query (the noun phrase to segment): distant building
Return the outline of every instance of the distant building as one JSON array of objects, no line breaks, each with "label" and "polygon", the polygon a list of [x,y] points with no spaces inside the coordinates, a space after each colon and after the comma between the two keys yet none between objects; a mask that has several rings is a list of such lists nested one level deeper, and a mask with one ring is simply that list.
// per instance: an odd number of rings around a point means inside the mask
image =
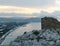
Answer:
[{"label": "distant building", "polygon": [[60,28],[60,22],[56,19],[52,17],[45,17],[41,19],[41,28],[43,29],[45,29],[50,28],[48,29],[53,28],[55,29]]}]

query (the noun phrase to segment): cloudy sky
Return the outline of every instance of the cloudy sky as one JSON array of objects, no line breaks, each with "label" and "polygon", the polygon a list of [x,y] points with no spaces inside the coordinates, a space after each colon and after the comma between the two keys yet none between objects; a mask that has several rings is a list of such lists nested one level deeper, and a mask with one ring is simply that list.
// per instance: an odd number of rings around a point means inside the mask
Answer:
[{"label": "cloudy sky", "polygon": [[55,11],[60,11],[60,0],[0,0],[0,13],[13,13],[22,14],[26,14],[39,13],[42,11],[47,11],[45,12],[51,13]]},{"label": "cloudy sky", "polygon": [[0,13],[15,13],[20,14],[21,13],[26,14],[39,13],[41,12],[39,11],[43,11],[41,10],[46,11],[50,13],[56,10],[60,10],[60,0],[0,0]]}]

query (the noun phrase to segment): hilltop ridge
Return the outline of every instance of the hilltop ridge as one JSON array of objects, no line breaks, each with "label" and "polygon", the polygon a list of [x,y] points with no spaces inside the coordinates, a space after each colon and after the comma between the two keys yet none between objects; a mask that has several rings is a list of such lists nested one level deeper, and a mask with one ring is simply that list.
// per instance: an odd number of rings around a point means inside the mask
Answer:
[{"label": "hilltop ridge", "polygon": [[42,29],[40,30],[33,30],[29,32],[23,32],[25,33],[21,36],[18,36],[11,44],[11,46],[15,45],[13,46],[17,45],[18,46],[60,46],[60,28],[59,30],[60,26],[60,22],[56,19],[51,17],[45,17],[41,19],[41,23]]},{"label": "hilltop ridge", "polygon": [[[29,32],[24,32],[23,35],[19,36],[7,46],[60,46],[60,23],[57,19],[49,17],[44,17],[43,19],[42,17],[41,24],[42,22],[41,26],[42,26],[41,30],[33,30]],[[58,25],[58,23],[59,23],[59,24]]]}]

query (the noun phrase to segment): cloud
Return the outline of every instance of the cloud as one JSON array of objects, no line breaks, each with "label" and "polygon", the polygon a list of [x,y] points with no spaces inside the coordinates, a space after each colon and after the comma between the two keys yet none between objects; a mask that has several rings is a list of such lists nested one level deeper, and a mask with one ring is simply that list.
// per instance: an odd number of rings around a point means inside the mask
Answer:
[{"label": "cloud", "polygon": [[0,6],[0,13],[11,13],[24,14],[28,14],[37,13],[41,11],[39,9],[31,8],[22,7],[10,6]]},{"label": "cloud", "polygon": [[56,0],[56,2],[55,2],[57,7],[60,7],[60,0]]},{"label": "cloud", "polygon": [[0,0],[0,5],[9,5],[13,6],[11,5],[15,6],[28,7],[42,7],[51,6],[55,4],[55,0]]},{"label": "cloud", "polygon": [[57,10],[60,10],[60,8],[58,7],[53,7],[41,8],[33,8],[27,7],[23,7],[11,6],[4,6],[0,5],[0,13],[12,13],[23,14],[27,14],[40,13],[41,11],[45,11],[51,13]]},{"label": "cloud", "polygon": [[0,13],[13,13],[22,14],[26,14],[39,13],[42,11],[46,11],[50,13],[56,11],[56,10],[60,10],[59,4],[60,6],[60,1],[58,0],[0,0]]},{"label": "cloud", "polygon": [[[30,16],[29,17],[33,17],[31,15],[33,15],[33,13],[37,13],[38,14],[39,13],[40,14],[41,11],[45,11],[45,12],[51,13],[55,11],[60,11],[60,0],[0,0],[0,14],[2,13],[6,13],[4,14],[5,15],[5,17],[9,18],[8,17],[11,17],[11,15],[8,16],[8,15],[6,16],[5,14],[7,14],[7,13],[10,14],[10,13],[19,14],[18,17],[20,15],[21,16],[21,13],[23,17],[26,14],[28,15],[26,17]],[[2,16],[0,15],[0,17],[4,17],[4,16]],[[23,14],[24,14],[24,15]],[[34,14],[35,15],[35,14]],[[38,16],[38,15],[37,15]],[[14,16],[13,17],[14,17]],[[36,16],[35,17],[36,17]]]},{"label": "cloud", "polygon": [[5,0],[0,0],[0,13],[13,13],[22,14],[26,14],[39,13],[43,10],[44,11],[46,11],[50,13],[56,11],[56,10],[60,10],[60,5],[59,7],[60,3],[59,4],[60,1],[58,0],[7,0],[3,1]]}]

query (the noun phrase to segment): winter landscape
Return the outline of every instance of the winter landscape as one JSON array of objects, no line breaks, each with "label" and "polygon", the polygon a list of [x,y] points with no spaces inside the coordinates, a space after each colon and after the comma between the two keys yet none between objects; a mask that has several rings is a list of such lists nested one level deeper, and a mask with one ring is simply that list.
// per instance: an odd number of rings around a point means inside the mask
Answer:
[{"label": "winter landscape", "polygon": [[[60,46],[60,22],[56,18],[53,18],[53,17],[43,17],[43,18],[39,19],[40,21],[35,21],[35,19],[37,20],[37,18],[35,18],[31,20],[29,19],[30,21],[27,22],[25,21],[25,23],[24,22],[23,23],[19,21],[19,23],[15,23],[15,24],[14,23],[12,25],[14,25],[14,28],[11,29],[11,25],[9,24],[10,25],[10,28],[8,28],[8,31],[6,30],[6,28],[3,28],[4,30],[1,30],[1,32],[3,32],[0,38],[0,46]],[[32,20],[34,20],[33,22]],[[8,23],[5,21],[6,23]],[[6,31],[5,33],[4,31]],[[22,24],[20,25],[20,24]],[[25,19],[24,19],[25,20]],[[12,23],[12,22],[11,22]]]},{"label": "winter landscape", "polygon": [[0,0],[0,46],[60,46],[60,0]]}]

